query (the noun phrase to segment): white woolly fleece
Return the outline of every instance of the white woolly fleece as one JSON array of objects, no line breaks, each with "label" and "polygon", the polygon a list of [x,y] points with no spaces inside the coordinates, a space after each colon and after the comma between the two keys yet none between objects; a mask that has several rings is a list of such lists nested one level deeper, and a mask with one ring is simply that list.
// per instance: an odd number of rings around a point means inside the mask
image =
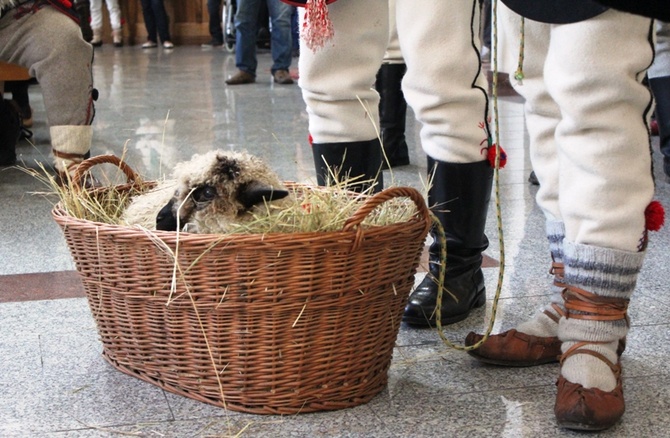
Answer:
[{"label": "white woolly fleece", "polygon": [[[177,209],[190,193],[192,189],[204,185],[216,186],[218,197],[204,208],[193,213],[190,217],[189,223],[181,224],[191,232],[208,233],[225,233],[232,223],[245,220],[239,214],[241,206],[236,196],[240,187],[252,181],[279,189],[285,189],[284,185],[274,171],[262,160],[245,152],[213,150],[204,154],[196,154],[190,160],[176,164],[170,179],[160,182],[155,189],[136,197],[126,209],[122,219],[127,225],[139,225],[148,229],[155,229],[157,213],[173,198]],[[229,174],[230,169],[223,169],[224,173],[219,173],[222,158],[234,162],[236,169],[234,176]]]}]

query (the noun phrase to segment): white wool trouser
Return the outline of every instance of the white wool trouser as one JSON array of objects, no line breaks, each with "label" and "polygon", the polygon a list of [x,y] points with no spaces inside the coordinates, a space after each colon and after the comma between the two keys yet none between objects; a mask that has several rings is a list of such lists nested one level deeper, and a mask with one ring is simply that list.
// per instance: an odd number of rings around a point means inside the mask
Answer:
[{"label": "white wool trouser", "polygon": [[[475,0],[422,0],[420,8],[413,0],[396,0],[396,21],[399,43],[407,68],[403,81],[403,91],[418,120],[422,123],[421,134],[422,147],[429,156],[440,161],[458,163],[478,162],[487,158],[482,143],[488,136],[488,106],[486,78],[482,74],[479,55],[479,2]],[[309,117],[309,131],[315,143],[338,143],[370,140],[378,137],[378,107],[379,97],[373,86],[376,74],[383,60],[389,41],[389,0],[366,0],[362,1],[338,1],[328,6],[335,33],[333,40],[314,52],[305,46],[301,47],[299,84],[302,90]]]},{"label": "white wool trouser", "polygon": [[401,52],[396,23],[396,0],[388,0],[389,4],[389,39],[387,48],[382,61],[387,64],[404,64],[404,59]]},{"label": "white wool trouser", "polygon": [[[121,29],[122,26],[121,21],[121,12],[118,0],[104,0],[106,4],[109,14],[110,23],[113,30]],[[91,25],[92,29],[102,29],[103,25],[103,17],[102,6],[103,0],[90,0]]]},{"label": "white wool trouser", "polygon": [[526,99],[525,110],[530,141],[531,163],[540,183],[536,199],[548,220],[564,222],[566,239],[579,244],[634,252],[639,250],[645,234],[645,210],[654,192],[648,124],[652,96],[642,82],[653,57],[652,20],[610,9],[599,16],[578,23],[554,25],[525,20],[526,34],[522,82],[513,82],[515,89]]},{"label": "white wool trouser", "polygon": [[[617,379],[606,362],[617,364],[619,340],[626,336],[628,329],[626,318],[611,320],[607,317],[607,299],[625,301],[631,297],[643,262],[646,235],[644,214],[654,192],[648,125],[652,97],[642,81],[653,58],[653,21],[645,18],[610,10],[594,18],[577,23],[557,25],[543,24],[525,20],[526,35],[522,81],[513,86],[526,99],[525,110],[529,133],[532,165],[540,182],[537,201],[546,215],[548,236],[552,225],[563,222],[565,229],[563,244],[564,279],[571,305],[578,302],[597,303],[586,311],[575,310],[559,320],[557,334],[562,343],[563,360],[560,374],[569,381],[590,388],[612,391],[617,386]],[[536,318],[526,325],[535,330],[542,329]]]},{"label": "white wool trouser", "polygon": [[[73,20],[50,6],[45,6],[17,16],[16,10],[10,10],[0,20],[0,60],[20,65],[27,68],[32,76],[40,83],[54,150],[67,156],[85,154],[91,147],[91,124],[94,114],[92,94],[93,88],[92,70],[93,48],[82,39],[80,28]],[[63,171],[62,160],[56,160],[56,167]],[[26,3],[21,6],[29,9],[32,3]],[[72,160],[65,159],[68,166]]]}]

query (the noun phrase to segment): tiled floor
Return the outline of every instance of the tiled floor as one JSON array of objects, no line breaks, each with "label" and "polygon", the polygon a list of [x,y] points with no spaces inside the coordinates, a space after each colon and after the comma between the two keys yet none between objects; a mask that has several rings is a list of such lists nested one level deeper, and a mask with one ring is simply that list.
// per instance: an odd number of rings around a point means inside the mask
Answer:
[{"label": "tiled floor", "polygon": [[[116,371],[103,360],[95,324],[73,272],[74,268],[60,231],[50,216],[52,201],[34,193],[44,189],[39,182],[18,169],[0,170],[0,222],[2,226],[0,262],[0,437],[96,437],[119,436],[164,437],[290,437],[544,437],[580,435],[557,429],[552,414],[558,365],[524,369],[508,369],[479,365],[462,352],[445,347],[435,331],[401,327],[387,388],[367,404],[339,411],[283,416],[260,416],[228,411],[176,395]],[[261,53],[258,83],[228,88],[222,81],[234,71],[234,57],[223,50],[203,51],[198,47],[179,47],[169,52],[128,47],[115,50],[107,45],[96,52],[94,75],[101,96],[97,105],[94,154],[123,154],[134,169],[149,178],[156,178],[179,161],[212,148],[246,149],[267,159],[285,180],[313,182],[312,160],[308,146],[304,106],[297,86],[278,86],[271,83],[269,53]],[[623,422],[601,435],[615,437],[670,437],[667,426],[670,415],[670,297],[668,291],[666,258],[670,235],[667,228],[653,235],[647,259],[630,311],[632,326],[624,359],[627,410]],[[545,301],[550,280],[543,219],[533,199],[536,189],[526,182],[530,170],[520,99],[507,96],[500,101],[501,139],[510,159],[500,174],[500,202],[504,234],[504,280],[495,331],[512,327]],[[48,132],[38,87],[32,87],[31,96],[35,111],[34,146],[24,142],[18,149],[25,164],[35,168],[35,160],[48,161]],[[490,262],[485,270],[489,300],[486,310],[477,311],[466,321],[446,328],[447,337],[460,343],[469,330],[482,330],[489,316],[500,267]],[[412,165],[385,175],[385,180],[419,188],[426,164],[419,147],[417,124],[409,120]],[[487,227],[492,246],[486,252],[494,262],[500,258],[493,201]],[[670,187],[659,178],[658,198],[670,207]]]}]

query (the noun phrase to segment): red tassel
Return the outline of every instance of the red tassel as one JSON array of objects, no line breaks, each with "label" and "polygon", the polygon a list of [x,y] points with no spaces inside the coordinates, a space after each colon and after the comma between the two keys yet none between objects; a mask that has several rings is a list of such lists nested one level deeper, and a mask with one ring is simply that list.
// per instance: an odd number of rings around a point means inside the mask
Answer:
[{"label": "red tassel", "polygon": [[312,133],[308,133],[308,142],[311,147],[313,144],[313,138],[311,134]]},{"label": "red tassel", "polygon": [[326,0],[307,0],[305,7],[305,12],[303,26],[300,37],[304,40],[306,46],[314,51],[324,46],[328,40],[332,39],[334,33],[333,24],[328,15]]},{"label": "red tassel", "polygon": [[[490,146],[486,147],[487,158],[489,162],[491,167],[495,168],[496,162],[496,145],[495,143]],[[504,151],[502,147],[499,147],[500,157],[499,168],[503,168],[506,164],[507,158],[506,152]]]},{"label": "red tassel", "polygon": [[652,201],[645,210],[645,225],[647,230],[652,231],[657,231],[661,229],[664,224],[665,214],[664,209],[662,205],[659,201]]}]

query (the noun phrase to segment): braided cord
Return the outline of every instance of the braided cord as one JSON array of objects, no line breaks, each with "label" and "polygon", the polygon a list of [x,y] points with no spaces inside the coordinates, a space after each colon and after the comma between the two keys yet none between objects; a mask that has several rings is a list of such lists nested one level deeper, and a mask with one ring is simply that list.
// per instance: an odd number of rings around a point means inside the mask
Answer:
[{"label": "braided cord", "polygon": [[502,217],[500,198],[500,191],[499,174],[501,153],[500,148],[498,100],[498,73],[497,56],[498,46],[497,23],[497,0],[492,0],[493,77],[492,94],[493,99],[495,147],[496,155],[494,172],[495,203],[500,259],[499,272],[496,290],[492,303],[491,316],[485,333],[480,341],[470,346],[458,345],[449,341],[444,332],[441,322],[441,312],[444,280],[446,268],[446,250],[447,246],[444,228],[435,215],[431,211],[431,218],[437,230],[441,248],[440,259],[441,260],[438,279],[438,290],[436,308],[436,325],[439,336],[448,347],[463,351],[469,351],[480,347],[488,338],[493,330],[504,278],[505,258]]}]

